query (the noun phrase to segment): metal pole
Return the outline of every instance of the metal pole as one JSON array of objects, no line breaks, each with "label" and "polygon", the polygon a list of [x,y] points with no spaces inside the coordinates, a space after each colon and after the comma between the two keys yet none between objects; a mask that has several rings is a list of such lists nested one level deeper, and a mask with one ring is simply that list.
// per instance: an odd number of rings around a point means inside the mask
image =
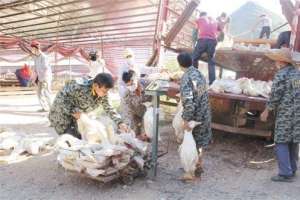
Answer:
[{"label": "metal pole", "polygon": [[71,56],[69,56],[69,80],[73,79],[72,78],[72,69],[70,61]]},{"label": "metal pole", "polygon": [[157,174],[157,166],[158,142],[158,134],[159,128],[158,130],[159,122],[159,104],[160,98],[158,94],[154,96],[153,97],[153,125],[152,150],[152,161],[151,178],[154,180]]},{"label": "metal pole", "polygon": [[285,23],[277,27],[271,31],[271,33],[275,32],[280,29],[286,26],[287,24],[288,26],[288,22]]}]

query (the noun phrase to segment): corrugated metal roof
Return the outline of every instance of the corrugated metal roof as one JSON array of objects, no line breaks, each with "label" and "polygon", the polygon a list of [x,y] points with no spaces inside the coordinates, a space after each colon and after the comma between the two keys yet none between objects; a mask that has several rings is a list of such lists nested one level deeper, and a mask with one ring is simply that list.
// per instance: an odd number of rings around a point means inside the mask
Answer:
[{"label": "corrugated metal roof", "polygon": [[62,42],[68,44],[81,44],[94,41],[108,42],[124,39],[139,37],[141,40],[144,35],[147,38],[154,35],[158,8],[158,0],[103,0],[99,1],[95,0],[59,0],[55,1],[51,0],[22,1],[14,1],[10,4],[0,3],[0,8],[1,12],[0,19],[0,32],[6,35],[10,35],[27,39],[44,40],[52,42]]},{"label": "corrugated metal roof", "polygon": [[[128,47],[132,48],[136,55],[136,60],[139,65],[145,65],[152,53],[153,44],[156,30],[160,3],[163,1],[167,2],[166,31],[167,33],[175,23],[177,19],[189,2],[186,0],[86,0],[14,0],[10,1],[0,1],[0,34],[9,35],[23,38],[27,40],[38,40],[44,43],[61,43],[66,46],[70,45],[83,47],[87,49],[94,48],[102,51],[103,57],[111,70],[116,72],[118,67],[123,64],[123,52],[124,48]],[[192,35],[193,22],[197,13],[196,11],[187,24],[186,23],[171,45],[173,47],[192,47]],[[16,53],[19,51],[15,49],[10,53]],[[6,56],[1,52],[1,56]]]}]

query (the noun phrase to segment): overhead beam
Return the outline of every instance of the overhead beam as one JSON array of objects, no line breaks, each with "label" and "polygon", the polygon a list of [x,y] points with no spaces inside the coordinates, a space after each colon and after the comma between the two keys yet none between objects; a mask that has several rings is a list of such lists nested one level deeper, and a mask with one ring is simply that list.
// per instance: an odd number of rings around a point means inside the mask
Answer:
[{"label": "overhead beam", "polygon": [[71,36],[80,35],[86,34],[98,33],[100,33],[98,34],[106,32],[119,31],[126,30],[135,29],[140,28],[138,29],[147,28],[151,28],[155,26],[149,25],[146,26],[134,27],[123,28],[119,29],[113,29],[102,31],[93,31],[80,33],[76,33],[63,35],[54,36],[38,37],[35,39],[39,39],[56,38]]},{"label": "overhead beam", "polygon": [[[77,44],[76,46],[82,47],[86,47],[86,46],[90,47],[90,45],[94,45],[96,46],[98,45],[105,48],[119,46],[139,46],[144,47],[148,45],[152,42],[152,38],[146,39],[148,38],[143,38],[139,39],[134,39],[125,41],[123,40],[115,40],[115,41],[99,43],[100,42],[94,43]],[[70,45],[65,45],[68,46],[72,46]],[[148,41],[149,43],[149,44],[147,43]]]},{"label": "overhead beam", "polygon": [[167,34],[164,41],[167,46],[170,46],[172,42],[180,31],[184,26],[185,24],[189,19],[192,14],[199,4],[200,3],[199,0],[191,0],[182,13],[179,17],[176,22]]},{"label": "overhead beam", "polygon": [[72,1],[63,3],[57,4],[50,6],[43,7],[31,10],[21,11],[23,12],[16,13],[0,16],[0,18],[4,18],[13,17],[20,15],[31,13],[37,12],[45,10],[49,10],[50,9],[64,6],[72,4],[81,3],[87,0],[76,0]]},{"label": "overhead beam", "polygon": [[293,26],[293,21],[294,15],[293,13],[295,10],[296,9],[292,1],[290,0],[280,0],[280,2],[282,10],[283,15],[284,15],[291,27]]},{"label": "overhead beam", "polygon": [[[178,17],[181,15],[176,11],[173,9],[169,7],[167,7],[168,11],[173,14],[177,16]],[[193,25],[195,24],[191,21],[189,20],[187,21],[189,25]]]},{"label": "overhead beam", "polygon": [[19,1],[16,1],[8,3],[2,4],[0,6],[0,10],[2,10],[10,8],[14,8],[19,6],[23,6],[29,4],[30,4],[34,3],[39,2],[44,0],[23,0]]},{"label": "overhead beam", "polygon": [[[121,13],[121,12],[138,10],[141,9],[147,9],[152,7],[156,7],[158,5],[154,6],[152,5],[148,5],[146,6],[142,6],[129,8],[110,11],[98,12],[93,14],[85,15],[81,15],[74,17],[60,19],[60,22],[64,22],[77,19],[81,19],[89,17],[99,16],[107,14]],[[32,24],[28,24],[30,25],[23,25],[11,28],[8,28],[0,29],[0,32],[13,29],[14,30],[28,27],[32,27]],[[37,26],[49,24],[53,24],[58,22],[55,21],[47,21],[49,22],[36,23],[33,25]],[[104,21],[100,19],[99,21]]]},{"label": "overhead beam", "polygon": [[[135,42],[141,42],[144,46],[145,42],[150,42],[153,40],[150,38],[134,38],[130,40],[125,41],[123,40],[119,40],[119,38],[112,40],[115,42],[128,42],[126,41]],[[67,47],[74,46],[74,44],[73,46],[71,42],[69,43],[59,43],[61,44],[65,47]],[[108,43],[112,42],[110,41],[104,41],[100,43],[99,42],[100,41],[97,41],[98,43],[99,44],[104,46],[105,45]],[[135,43],[131,43],[129,44],[136,45],[136,43]],[[52,43],[44,43],[47,44],[54,44]]]},{"label": "overhead beam", "polygon": [[96,41],[94,42],[100,42],[104,41],[105,42],[110,41],[114,41],[118,40],[119,41],[123,41],[125,39],[134,39],[139,38],[152,39],[153,35],[153,34],[149,35],[135,36],[130,36],[115,38],[104,38],[100,40],[99,38],[99,40],[95,39],[89,40],[73,41],[67,42],[59,42],[62,44],[74,44],[83,43]]},{"label": "overhead beam", "polygon": [[[36,31],[47,30],[57,29],[66,27],[75,26],[81,24],[86,24],[97,23],[106,21],[110,21],[124,19],[128,19],[137,17],[141,17],[150,16],[156,14],[155,12],[149,12],[151,13],[147,13],[141,14],[131,15],[116,17],[97,20],[94,20],[86,22],[80,22],[67,24],[44,28],[32,29],[24,31],[18,31],[14,32],[6,33],[6,35],[15,34],[23,33],[27,33]],[[118,25],[116,24],[111,24],[114,25]],[[109,26],[108,24],[107,26]]]},{"label": "overhead beam", "polygon": [[[72,10],[64,11],[63,15],[64,14],[66,14],[71,13],[84,11],[99,8],[103,7],[107,7],[111,6],[106,3],[108,2],[104,3],[92,6],[92,7],[81,8]],[[29,21],[41,19],[41,17],[34,17],[32,18],[22,19],[18,20],[5,22],[0,24],[1,25],[13,24],[18,23]],[[118,2],[114,2],[119,4],[123,3],[126,3],[131,2],[136,0],[115,0]],[[54,13],[52,14],[42,16],[44,17],[51,17],[60,15],[63,13]]]},{"label": "overhead beam", "polygon": [[[154,30],[149,30],[145,31],[137,31],[133,32],[121,33],[109,34],[108,36],[112,36],[125,35],[137,34],[146,33],[154,33]],[[67,38],[59,39],[59,42],[72,40],[73,41],[79,39],[88,39],[92,37],[88,36],[85,36],[83,37],[71,37]],[[98,35],[96,36],[96,35],[94,37],[97,37],[100,38],[108,35]],[[55,39],[51,40],[49,40],[47,41],[54,42],[57,40]],[[98,31],[94,33],[99,33]]]},{"label": "overhead beam", "polygon": [[[105,27],[113,26],[117,26],[133,24],[143,23],[152,22],[155,20],[153,19],[149,20],[143,20],[131,22],[123,23],[113,24],[97,26],[83,27],[77,28],[75,29],[61,30],[50,32],[43,33],[31,34],[28,36],[30,37],[44,35],[48,35],[62,33],[74,31],[90,29],[97,29]],[[107,32],[123,30],[130,29],[135,29],[143,27],[150,27],[148,26],[140,26],[136,27],[133,27],[113,29],[102,30],[98,32]],[[82,34],[81,32],[80,34]],[[7,35],[6,33],[5,35]]]},{"label": "overhead beam", "polygon": [[[38,7],[43,8],[47,6],[49,5],[44,3],[49,3],[48,1],[44,0],[43,1],[43,2],[36,3],[35,5]],[[44,16],[40,13],[36,12],[35,13],[31,13],[31,14],[39,17],[43,17]],[[57,22],[57,20],[55,19],[50,18],[52,17],[47,17],[48,19],[52,21]],[[51,11],[53,13],[54,11],[54,13],[56,12],[55,9],[50,9],[47,11]],[[12,8],[10,9],[20,11],[20,7],[19,9],[17,8]],[[23,11],[29,11],[25,8],[22,8]],[[11,26],[10,25],[10,29],[12,29],[15,27]],[[16,35],[12,34],[10,35],[14,36]],[[51,3],[50,4],[51,6]]]}]

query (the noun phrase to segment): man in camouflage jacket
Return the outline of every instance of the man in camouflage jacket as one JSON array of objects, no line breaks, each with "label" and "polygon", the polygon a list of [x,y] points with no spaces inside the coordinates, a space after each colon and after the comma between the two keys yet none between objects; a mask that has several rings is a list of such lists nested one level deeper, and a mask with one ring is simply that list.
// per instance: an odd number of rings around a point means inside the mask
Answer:
[{"label": "man in camouflage jacket", "polygon": [[211,125],[211,118],[210,107],[207,89],[207,86],[205,78],[200,71],[192,66],[192,60],[189,54],[185,53],[181,53],[177,58],[179,64],[184,71],[184,73],[181,79],[180,88],[181,99],[183,107],[182,117],[184,121],[184,128],[189,130],[188,122],[193,121],[201,122],[201,124],[197,126],[193,129],[192,133],[196,142],[197,147],[199,150],[200,157],[199,164],[199,169],[202,168],[202,152],[202,148],[208,145],[210,141],[212,136]]},{"label": "man in camouflage jacket", "polygon": [[261,116],[262,121],[266,121],[270,111],[274,111],[276,115],[274,138],[279,170],[278,175],[271,178],[272,181],[291,182],[297,170],[297,165],[299,149],[298,144],[300,141],[300,71],[290,63],[292,62],[288,50],[279,50],[277,54],[273,53],[268,55],[271,59],[275,60],[277,67],[281,69],[276,74],[274,78],[271,93],[265,109]]},{"label": "man in camouflage jacket", "polygon": [[122,121],[119,115],[115,111],[110,104],[107,94],[108,90],[113,87],[113,80],[110,74],[100,73],[94,79],[82,84],[77,83],[76,81],[72,81],[66,84],[62,90],[58,92],[52,106],[50,110],[49,117],[51,124],[59,135],[66,133],[68,133],[80,138],[80,133],[78,133],[76,120],[80,118],[80,114],[83,112],[88,112],[92,111],[100,106],[102,106],[107,115],[118,125],[120,129],[127,131],[127,127]]}]

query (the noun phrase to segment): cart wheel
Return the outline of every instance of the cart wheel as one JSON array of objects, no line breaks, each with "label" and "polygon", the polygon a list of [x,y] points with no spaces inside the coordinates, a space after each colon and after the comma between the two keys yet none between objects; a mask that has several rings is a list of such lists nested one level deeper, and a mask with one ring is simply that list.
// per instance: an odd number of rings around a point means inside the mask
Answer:
[{"label": "cart wheel", "polygon": [[134,181],[134,178],[131,176],[123,176],[125,177],[121,177],[121,182],[126,185],[133,185]]}]

